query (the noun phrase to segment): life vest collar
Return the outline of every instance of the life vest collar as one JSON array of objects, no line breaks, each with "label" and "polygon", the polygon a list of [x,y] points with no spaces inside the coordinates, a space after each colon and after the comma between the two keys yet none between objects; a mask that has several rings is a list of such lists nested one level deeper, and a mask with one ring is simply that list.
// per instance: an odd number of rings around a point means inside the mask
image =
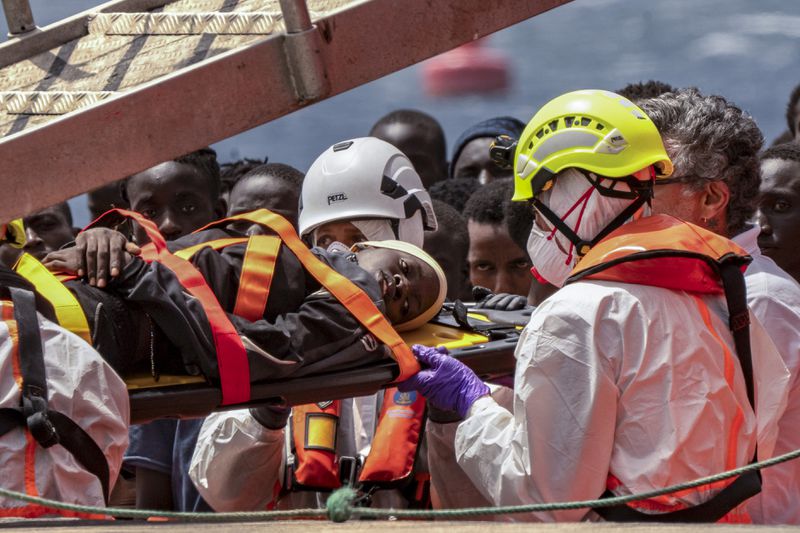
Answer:
[{"label": "life vest collar", "polygon": [[571,283],[585,279],[605,280],[660,287],[706,294],[721,294],[723,290],[719,274],[719,266],[724,262],[732,261],[738,264],[743,272],[752,259],[742,248],[728,239],[698,226],[668,215],[660,214],[642,218],[624,225],[617,229],[591,249],[577,264],[566,283]]}]

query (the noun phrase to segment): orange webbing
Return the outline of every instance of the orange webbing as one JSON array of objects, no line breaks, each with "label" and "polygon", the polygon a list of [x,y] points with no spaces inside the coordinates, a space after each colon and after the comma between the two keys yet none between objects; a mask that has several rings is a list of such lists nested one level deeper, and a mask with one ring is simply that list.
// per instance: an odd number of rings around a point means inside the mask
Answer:
[{"label": "orange webbing", "polygon": [[304,245],[289,222],[281,216],[263,208],[255,211],[229,217],[208,225],[198,231],[237,220],[244,220],[267,227],[279,235],[284,244],[292,251],[311,275],[327,290],[373,335],[390,348],[394,358],[398,363],[400,371],[396,381],[404,381],[419,371],[419,364],[410,349],[384,316],[365,293],[349,280],[322,262]]},{"label": "orange webbing", "polygon": [[151,241],[156,259],[174,273],[184,288],[201,302],[213,334],[219,371],[223,405],[247,402],[250,398],[250,375],[247,354],[238,333],[200,272],[188,261],[173,254],[167,249],[166,242],[154,223],[136,212],[120,209],[112,209],[96,220],[94,224],[112,211],[134,220],[144,229]]},{"label": "orange webbing", "polygon": [[[293,483],[297,483],[303,486],[320,490],[333,490],[340,487],[339,466],[335,447],[338,422],[341,402],[337,400],[323,407],[317,404],[309,404],[292,407],[292,435],[296,459],[296,464],[293,474]],[[320,417],[336,423],[330,424],[325,424],[315,428],[312,422],[315,417]],[[331,428],[334,435],[322,435],[317,432]],[[327,441],[323,446],[320,441]]]},{"label": "orange webbing", "polygon": [[234,314],[254,322],[262,318],[266,307],[275,266],[281,243],[280,238],[272,236],[259,236],[251,236],[248,243],[243,262],[234,310]]},{"label": "orange webbing", "polygon": [[359,477],[361,483],[390,483],[404,480],[412,473],[425,414],[425,398],[416,392],[402,393],[396,388],[387,388],[384,393],[382,408],[370,450]]}]

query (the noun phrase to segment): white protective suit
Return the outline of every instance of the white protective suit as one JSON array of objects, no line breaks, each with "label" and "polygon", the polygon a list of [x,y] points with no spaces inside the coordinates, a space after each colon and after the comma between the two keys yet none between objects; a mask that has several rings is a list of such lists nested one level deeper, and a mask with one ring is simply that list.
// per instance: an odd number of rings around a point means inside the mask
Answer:
[{"label": "white protective suit", "polygon": [[[604,493],[609,472],[623,484],[615,493],[636,493],[719,472],[751,461],[757,434],[760,457],[772,456],[777,433],[777,421],[785,408],[788,373],[766,332],[754,318],[751,330],[758,422],[750,407],[727,319],[727,308],[723,296],[701,296],[650,286],[586,280],[563,287],[536,309],[518,344],[513,411],[509,412],[489,397],[479,399],[456,431],[455,449],[458,463],[487,499],[496,506],[592,499]],[[515,520],[574,521],[597,516],[585,509],[514,516]],[[706,500],[708,495],[693,491],[680,499],[691,505]],[[732,371],[733,388],[726,383],[725,367]],[[708,309],[708,328],[701,310]],[[730,427],[738,419],[738,427]]]},{"label": "white protective suit", "polygon": [[[249,410],[212,413],[205,421],[201,429],[189,471],[190,476],[201,495],[218,512],[262,510],[275,498],[277,487],[283,483],[288,452],[288,430],[271,430],[264,427],[250,415]],[[369,396],[342,400],[336,444],[339,456],[367,455],[374,434],[383,392]],[[277,508],[284,509],[324,507],[327,494],[307,491],[294,491],[279,500]],[[397,490],[382,490],[374,493],[372,506],[378,507],[406,508],[408,503]]]},{"label": "white protective suit", "polygon": [[[428,419],[425,430],[427,439],[427,455],[431,478],[431,490],[435,508],[442,509],[455,509],[459,508],[491,506],[491,502],[483,496],[457,462],[454,450],[455,435],[459,424],[455,422],[443,423],[437,423]],[[489,384],[491,391],[492,398],[501,406],[510,411],[513,407],[513,390],[504,386]],[[505,520],[504,515],[494,515],[491,520]]]},{"label": "white protective suit", "polygon": [[[769,258],[761,254],[757,241],[760,228],[754,227],[731,239],[746,250],[753,260],[745,272],[748,304],[753,313],[763,325],[783,359],[791,375],[787,408],[779,423],[779,433],[774,453],[780,455],[800,448],[800,362],[800,285]],[[776,465],[762,471],[763,484],[762,491],[748,503],[748,509],[755,523],[780,524],[800,524],[800,459]]]},{"label": "white protective suit", "polygon": [[[43,343],[49,407],[68,416],[89,434],[105,454],[109,468],[109,486],[113,487],[119,473],[124,451],[128,444],[129,401],[125,384],[95,350],[80,338],[39,315],[39,326]],[[70,503],[99,506],[105,506],[100,480],[84,469],[64,447],[57,444],[45,450],[32,439],[26,441],[26,431],[21,428],[12,430],[0,438],[0,460],[4,488]],[[15,360],[17,348],[15,336],[10,335],[8,322],[0,320],[0,407],[18,408],[20,400],[20,388],[15,380],[18,370]],[[15,500],[0,498],[0,516],[40,516],[42,511]],[[0,309],[11,306],[7,301],[1,301]]]}]

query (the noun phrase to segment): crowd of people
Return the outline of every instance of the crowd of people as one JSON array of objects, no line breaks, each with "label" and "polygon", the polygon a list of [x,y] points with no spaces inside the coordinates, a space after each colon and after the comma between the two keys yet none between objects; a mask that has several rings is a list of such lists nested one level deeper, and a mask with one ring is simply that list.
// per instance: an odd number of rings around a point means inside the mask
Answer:
[{"label": "crowd of people", "polygon": [[[204,147],[87,194],[94,223],[79,232],[65,202],[6,224],[0,254],[2,283],[0,453],[8,466],[2,487],[69,502],[184,511],[232,511],[321,507],[332,490],[349,485],[363,490],[362,504],[395,508],[454,508],[570,501],[639,493],[717,473],[800,448],[800,261],[791,250],[800,229],[800,86],[787,103],[788,133],[766,150],[756,121],[724,97],[653,81],[610,90],[569,92],[544,104],[527,123],[511,116],[486,119],[461,133],[448,156],[444,132],[435,118],[415,110],[396,110],[377,120],[366,137],[335,141],[305,172],[271,159],[218,163],[215,151]],[[247,404],[250,383],[344,370],[390,357],[399,362],[397,384],[372,395],[300,406],[272,403],[213,413],[205,418],[129,423],[126,385],[119,376],[177,374],[201,376],[222,391],[223,404]],[[614,507],[509,515],[514,520],[670,520],[800,524],[800,461],[790,461],[754,474]],[[448,299],[488,309],[532,311],[516,349],[516,372],[501,384],[485,382],[439,346],[405,346],[397,332],[414,330],[434,318]],[[43,516],[56,510],[0,498],[0,516]]]}]

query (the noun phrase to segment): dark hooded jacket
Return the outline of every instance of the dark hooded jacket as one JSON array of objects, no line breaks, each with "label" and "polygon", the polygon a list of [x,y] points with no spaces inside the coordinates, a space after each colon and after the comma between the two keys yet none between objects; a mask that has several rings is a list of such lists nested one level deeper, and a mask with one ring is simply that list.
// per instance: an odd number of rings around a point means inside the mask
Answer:
[{"label": "dark hooded jacket", "polygon": [[[246,245],[238,244],[217,251],[205,247],[191,258],[191,262],[202,274],[245,343],[253,382],[320,373],[364,365],[388,357],[388,350],[372,338],[362,325],[305,270],[295,255],[283,244],[279,250],[264,317],[254,323],[233,314]],[[148,264],[136,257],[103,291],[80,281],[68,282],[68,287],[76,294],[89,320],[95,347],[123,374],[146,369],[152,373],[181,371],[204,375],[214,384],[219,378],[216,354],[211,329],[201,303],[183,288],[173,272],[157,262]],[[312,253],[365,291],[380,310],[384,310],[380,287],[375,279],[357,265],[354,253],[330,253],[316,247]],[[209,229],[168,243],[172,252],[203,242],[232,237],[231,233],[220,229]]]}]

